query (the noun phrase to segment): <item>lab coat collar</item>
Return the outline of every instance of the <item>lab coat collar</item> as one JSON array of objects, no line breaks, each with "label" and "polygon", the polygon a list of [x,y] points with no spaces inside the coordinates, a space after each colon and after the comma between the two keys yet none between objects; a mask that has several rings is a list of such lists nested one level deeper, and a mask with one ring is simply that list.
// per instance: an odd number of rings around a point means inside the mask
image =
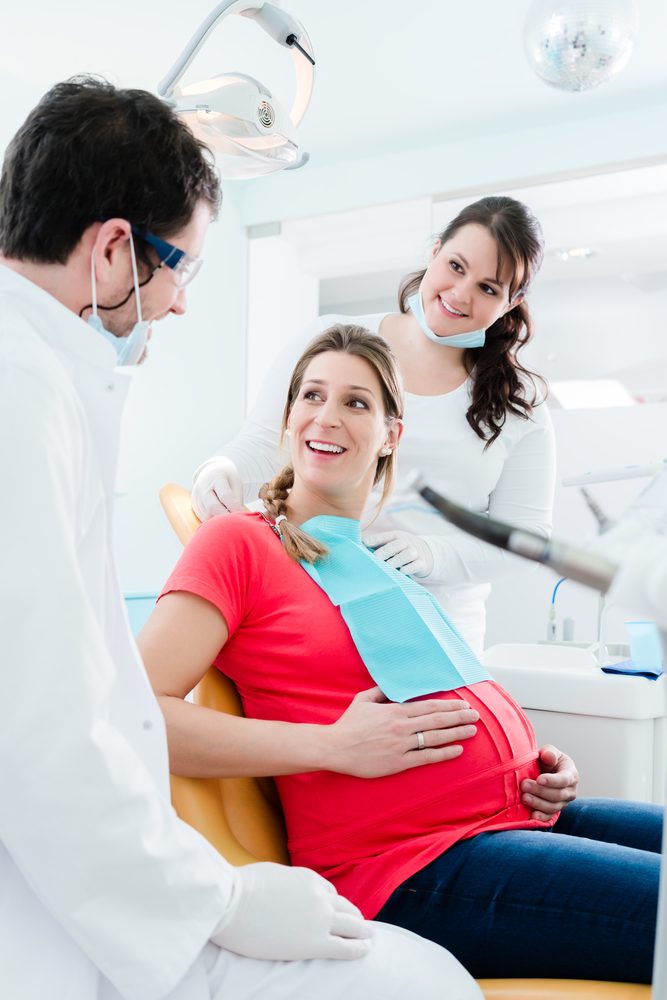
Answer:
[{"label": "lab coat collar", "polygon": [[65,354],[75,363],[83,363],[110,374],[116,365],[116,354],[111,344],[106,341],[80,318],[50,294],[36,284],[10,268],[0,264],[0,297],[4,299],[19,299],[21,312],[29,319],[44,341],[59,354]]}]

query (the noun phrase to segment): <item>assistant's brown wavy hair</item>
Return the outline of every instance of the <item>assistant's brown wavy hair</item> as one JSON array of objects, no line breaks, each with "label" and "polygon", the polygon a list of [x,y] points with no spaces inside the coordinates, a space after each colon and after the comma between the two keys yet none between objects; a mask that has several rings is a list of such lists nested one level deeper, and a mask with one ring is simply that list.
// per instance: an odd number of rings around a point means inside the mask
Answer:
[{"label": "assistant's brown wavy hair", "polygon": [[[464,350],[464,364],[472,380],[472,400],[466,415],[469,424],[477,436],[486,441],[487,448],[501,433],[508,411],[527,420],[538,400],[538,382],[544,398],[547,385],[541,377],[523,366],[517,356],[519,351],[531,339],[533,331],[531,318],[526,302],[522,301],[511,308],[486,331],[486,341],[482,348]],[[540,223],[524,204],[507,196],[483,197],[462,210],[438,237],[436,246],[440,246],[451,239],[464,226],[474,224],[483,226],[495,240],[498,250],[498,272],[508,260],[513,268],[509,292],[509,303],[522,298],[542,263],[544,244]],[[408,312],[407,300],[418,289],[425,274],[425,268],[406,276],[400,286],[398,295],[400,312]]]}]

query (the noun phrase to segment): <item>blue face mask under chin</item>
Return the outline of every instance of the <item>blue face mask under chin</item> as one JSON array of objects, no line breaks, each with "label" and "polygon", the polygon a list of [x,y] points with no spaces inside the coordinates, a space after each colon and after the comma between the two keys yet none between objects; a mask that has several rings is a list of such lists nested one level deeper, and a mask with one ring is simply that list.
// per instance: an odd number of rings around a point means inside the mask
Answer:
[{"label": "blue face mask under chin", "polygon": [[105,328],[98,313],[95,270],[93,253],[91,257],[91,275],[92,313],[87,319],[87,323],[110,343],[116,352],[117,360],[117,366],[130,366],[138,364],[146,347],[150,323],[142,319],[138,277],[132,236],[130,234],[130,248],[134,286],[135,299],[137,311],[137,321],[128,336],[122,337],[117,336]]},{"label": "blue face mask under chin", "polygon": [[484,329],[448,336],[439,336],[431,330],[426,321],[420,288],[413,295],[408,298],[406,304],[425,335],[428,339],[442,346],[470,348],[478,348],[484,346],[486,334]]}]

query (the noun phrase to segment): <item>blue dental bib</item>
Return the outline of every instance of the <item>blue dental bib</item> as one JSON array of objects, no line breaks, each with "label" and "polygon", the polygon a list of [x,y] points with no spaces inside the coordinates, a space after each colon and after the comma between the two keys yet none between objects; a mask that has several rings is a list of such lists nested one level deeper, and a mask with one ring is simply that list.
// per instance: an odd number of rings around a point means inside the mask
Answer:
[{"label": "blue dental bib", "polygon": [[362,543],[360,521],[334,516],[317,516],[301,524],[302,530],[327,546],[329,554],[312,565],[302,560],[301,565],[340,610],[363,662],[373,679],[390,701],[403,702],[416,697],[454,689],[491,678],[430,593],[411,579],[377,559]]}]

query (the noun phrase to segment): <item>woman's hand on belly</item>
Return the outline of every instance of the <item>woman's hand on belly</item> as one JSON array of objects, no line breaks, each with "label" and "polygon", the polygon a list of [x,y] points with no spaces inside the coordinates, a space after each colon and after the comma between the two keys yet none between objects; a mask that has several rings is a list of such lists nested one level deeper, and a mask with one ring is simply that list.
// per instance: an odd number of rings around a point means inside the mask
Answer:
[{"label": "woman's hand on belly", "polygon": [[460,742],[475,737],[479,713],[465,701],[450,699],[428,699],[402,704],[390,703],[377,686],[357,695],[340,718],[329,727],[323,750],[321,769],[366,778],[386,776],[427,764],[438,763],[458,757],[464,752]]},{"label": "woman's hand on belly", "polygon": [[549,819],[576,798],[579,775],[573,760],[552,745],[546,745],[539,750],[539,761],[541,773],[536,780],[526,779],[521,783],[522,801],[527,807],[532,808],[531,818],[545,821]]}]

